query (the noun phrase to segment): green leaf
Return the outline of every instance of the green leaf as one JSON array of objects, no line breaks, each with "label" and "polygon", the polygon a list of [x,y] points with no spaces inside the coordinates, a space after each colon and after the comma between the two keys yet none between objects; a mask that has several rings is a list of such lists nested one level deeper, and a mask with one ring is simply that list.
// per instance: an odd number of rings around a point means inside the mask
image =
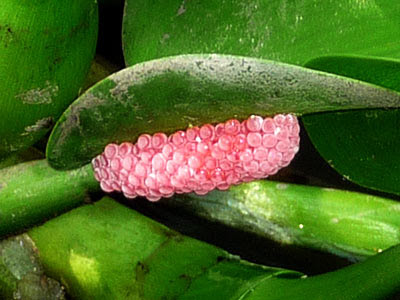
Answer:
[{"label": "green leaf", "polygon": [[69,107],[58,121],[50,137],[47,148],[47,157],[51,166],[60,169],[68,169],[80,166],[88,162],[96,155],[102,152],[105,145],[110,142],[134,141],[142,133],[164,132],[169,133],[192,126],[223,121],[233,118],[243,119],[252,114],[271,115],[282,112],[299,114],[342,109],[373,107],[397,107],[400,103],[400,97],[398,93],[368,84],[341,77],[286,64],[244,57],[219,55],[184,55],[141,63],[121,71],[100,82],[86,92]]},{"label": "green leaf", "polygon": [[242,0],[214,1],[191,1],[173,0],[164,2],[141,0],[126,0],[123,28],[123,41],[125,60],[127,65],[173,55],[195,53],[216,53],[249,56],[274,60],[301,65],[312,59],[323,55],[346,54],[360,54],[400,58],[400,28],[399,24],[400,2],[383,0],[373,1],[352,1],[346,0],[324,1],[306,0],[298,1],[264,0],[248,2]]},{"label": "green leaf", "polygon": [[[317,4],[314,0],[294,1],[267,0],[259,1],[249,4],[239,0],[231,0],[216,4],[212,2],[174,0],[167,3],[159,3],[142,0],[126,0],[123,30],[124,53],[127,65],[166,56],[188,53],[219,53],[249,56],[302,65],[314,59],[315,68],[339,74],[367,81],[390,88],[398,84],[398,71],[391,69],[391,64],[397,64],[397,61],[356,62],[350,59],[338,61],[335,57],[329,64],[326,59],[317,60],[322,56],[364,55],[400,59],[400,3],[395,1],[350,1],[346,0],[322,1]],[[371,112],[340,113],[327,116],[306,116],[304,120],[311,137],[321,154],[341,173],[351,180],[368,187],[399,194],[399,148],[396,141],[399,134],[396,113],[375,111]],[[380,174],[384,176],[384,180],[379,179]]]},{"label": "green leaf", "polygon": [[[302,118],[303,122],[313,144],[328,163],[347,179],[366,187],[400,195],[400,110],[374,110],[365,110],[307,115]],[[314,69],[321,70],[361,80],[398,91],[400,91],[400,61],[367,57],[356,57],[335,56],[331,57],[322,57],[308,62],[306,66]]]},{"label": "green leaf", "polygon": [[2,0],[0,12],[0,160],[14,152],[27,148],[46,134],[54,124],[60,115],[76,96],[80,87],[83,83],[96,47],[98,18],[96,1],[90,0],[59,1],[45,0],[21,1],[7,0]]},{"label": "green leaf", "polygon": [[216,247],[177,233],[107,198],[94,204],[81,207],[52,220],[28,233],[34,242],[47,274],[62,282],[71,296],[78,299],[222,299],[231,300],[247,299],[251,300],[290,299],[364,299],[384,299],[400,288],[400,246],[390,249],[359,264],[348,267],[338,271],[308,278],[298,278],[302,275],[297,272],[252,264],[237,258]]}]

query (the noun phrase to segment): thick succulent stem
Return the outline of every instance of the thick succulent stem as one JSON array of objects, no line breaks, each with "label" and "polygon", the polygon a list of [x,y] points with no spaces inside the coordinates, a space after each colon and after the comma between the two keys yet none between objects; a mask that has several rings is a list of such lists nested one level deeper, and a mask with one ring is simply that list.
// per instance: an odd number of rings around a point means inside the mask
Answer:
[{"label": "thick succulent stem", "polygon": [[[275,240],[280,243],[322,250],[354,260],[358,260],[379,252],[400,242],[400,204],[394,201],[370,195],[346,191],[290,184],[285,184],[266,180],[242,184],[223,191],[215,190],[203,196],[192,193],[161,200],[159,209],[165,209],[165,205],[182,208],[213,222],[217,221],[238,229],[252,232],[260,236]],[[90,165],[71,171],[55,171],[43,160],[26,163],[0,170],[0,236],[11,234],[40,223],[52,217],[84,203],[89,192],[100,190]]]},{"label": "thick succulent stem", "polygon": [[333,189],[282,183],[267,180],[248,183],[232,187],[224,192],[216,190],[211,192],[204,196],[193,194],[178,195],[170,199],[165,199],[162,203],[174,208],[178,207],[210,220],[219,222],[238,229],[252,232],[258,235],[272,239],[280,243],[312,248],[332,253],[356,261],[381,251],[400,242],[400,204],[395,201],[371,195]]},{"label": "thick succulent stem", "polygon": [[[395,248],[362,263],[324,275],[304,278],[297,272],[255,265],[241,260],[216,247],[179,234],[134,211],[127,208],[110,199],[106,198],[92,205],[87,205],[76,209],[30,231],[29,235],[33,240],[39,252],[41,261],[48,273],[63,282],[72,296],[81,299],[275,299],[287,299],[294,295],[309,299],[315,295],[321,299],[383,299],[400,287],[400,247]],[[389,266],[392,272],[388,272]]]},{"label": "thick succulent stem", "polygon": [[0,172],[0,237],[21,231],[80,205],[89,199],[88,192],[99,190],[98,185],[94,178],[92,168],[88,165],[78,169],[70,171],[58,171],[49,167],[46,160],[39,160],[19,164],[14,166],[3,169]]},{"label": "thick succulent stem", "polygon": [[[241,298],[246,300],[259,299],[266,299],[271,300],[286,299],[309,300],[307,299],[324,300],[344,300],[353,299],[366,300],[387,299],[391,296],[400,291],[399,281],[400,275],[400,244],[372,257],[361,263],[344,268],[337,271],[307,278],[294,280],[288,279],[276,279],[262,282],[246,297]],[[276,290],[281,291],[277,296]],[[399,293],[398,296],[390,299],[398,299]]]}]

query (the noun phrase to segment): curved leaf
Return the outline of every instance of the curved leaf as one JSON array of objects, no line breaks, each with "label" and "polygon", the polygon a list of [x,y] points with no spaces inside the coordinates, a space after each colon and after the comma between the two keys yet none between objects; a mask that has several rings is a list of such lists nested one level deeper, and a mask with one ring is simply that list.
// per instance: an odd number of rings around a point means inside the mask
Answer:
[{"label": "curved leaf", "polygon": [[[127,0],[125,9],[123,35],[125,60],[128,65],[143,61],[166,56],[187,53],[224,53],[257,57],[301,65],[313,59],[328,55],[367,55],[400,59],[400,28],[399,23],[400,3],[391,1],[350,1],[346,0],[326,1],[317,4],[314,0],[295,1],[263,0],[250,4],[241,0],[228,0],[216,5],[212,2],[175,0],[167,3],[158,3],[139,0]],[[353,159],[350,165],[346,159],[336,167],[338,171],[360,184],[381,190],[398,193],[399,182],[394,179],[384,182],[375,180],[383,169],[389,167],[386,173],[390,173],[399,161],[395,159],[390,168],[389,156],[376,159],[377,155],[388,152],[386,146],[395,146],[391,141],[383,142],[372,153],[366,145],[371,145],[382,139],[365,134],[374,123],[361,113],[346,113],[347,121],[342,122],[343,116],[337,113],[337,118],[306,117],[306,126],[321,137],[318,148],[329,161],[337,149],[342,156],[352,152],[355,145],[355,154],[364,147],[367,151],[357,156],[348,154]],[[396,82],[379,83],[382,77],[387,79],[397,73],[386,67],[388,63],[380,63],[381,70],[377,70],[377,65],[369,63],[376,72],[368,72],[366,66],[357,71],[364,73],[361,77],[353,77],[368,81],[373,76],[376,84],[390,85]],[[333,62],[321,70],[351,76],[350,71],[360,66],[350,67],[343,62],[335,66]],[[391,127],[394,117],[387,117],[390,119],[383,128],[388,139],[398,139],[397,126]],[[366,165],[365,180],[358,174],[363,165],[358,163],[356,174],[351,170],[355,160],[373,162]],[[343,129],[345,124],[351,126],[352,119],[364,124],[359,126],[365,130],[360,133]],[[381,126],[382,112],[372,112],[379,119],[377,127]],[[370,173],[369,168],[379,164],[378,171]],[[324,122],[325,132],[319,131],[320,122]],[[351,141],[355,136],[360,136],[356,140],[361,142],[357,145]],[[395,157],[399,147],[391,148]],[[329,139],[331,134],[337,138]],[[336,128],[340,130],[332,134]],[[316,138],[310,137],[317,143]],[[329,145],[334,145],[331,150]]]},{"label": "curved leaf", "polygon": [[57,1],[47,0],[24,1],[2,0],[0,14],[0,160],[14,152],[27,148],[46,134],[61,114],[77,95],[79,89],[83,83],[96,47],[98,18],[97,13],[97,3],[91,0]]},{"label": "curved leaf", "polygon": [[[308,134],[316,148],[328,163],[347,179],[366,187],[400,195],[400,110],[374,110],[366,110],[306,115],[302,119]],[[331,56],[333,57],[322,57],[308,62],[306,66],[315,69],[329,72],[365,81],[400,92],[400,61],[368,57]]]},{"label": "curved leaf", "polygon": [[141,133],[154,133],[160,131],[169,133],[192,126],[208,123],[215,123],[235,117],[241,119],[253,114],[268,115],[284,112],[299,114],[321,111],[370,107],[396,107],[400,105],[400,95],[392,91],[338,76],[280,63],[244,57],[217,55],[185,55],[146,62],[121,71],[102,81],[86,92],[67,109],[54,128],[47,146],[47,157],[51,166],[61,169],[75,168],[82,165],[101,152],[108,142],[134,141]]}]

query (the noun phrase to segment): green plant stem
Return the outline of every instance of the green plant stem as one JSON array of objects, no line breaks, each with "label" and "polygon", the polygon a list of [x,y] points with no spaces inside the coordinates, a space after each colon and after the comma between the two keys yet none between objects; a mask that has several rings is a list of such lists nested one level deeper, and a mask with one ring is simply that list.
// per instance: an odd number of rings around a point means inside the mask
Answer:
[{"label": "green plant stem", "polygon": [[[356,261],[379,252],[400,242],[400,204],[395,201],[375,196],[347,191],[282,183],[265,180],[235,186],[226,191],[214,191],[204,196],[193,194],[177,195],[169,199],[162,199],[158,207],[165,205],[187,210],[212,222],[216,221],[241,230],[252,232],[262,237],[272,239],[280,243],[321,250]],[[88,193],[100,190],[90,165],[71,171],[57,171],[48,166],[45,160],[17,165],[0,171],[0,236],[11,234],[40,223],[52,217],[84,203],[88,198]]]},{"label": "green plant stem", "polygon": [[[396,246],[368,259],[364,262],[347,267],[337,271],[303,279],[295,280],[285,280],[279,279],[262,282],[246,297],[242,299],[272,299],[276,300],[281,299],[287,299],[308,300],[312,294],[312,300],[339,300],[356,299],[365,300],[386,299],[400,290],[398,279],[400,276],[400,246]],[[275,290],[280,290],[281,294],[277,296]],[[392,299],[398,299],[397,297]]]},{"label": "green plant stem", "polygon": [[57,171],[49,167],[46,160],[38,160],[20,164],[0,170],[0,236],[12,234],[28,228],[69,210],[82,204],[86,201],[90,200],[88,193],[99,190],[98,184],[94,178],[91,166],[87,165],[79,169],[65,172]]},{"label": "green plant stem", "polygon": [[238,185],[233,187],[226,191],[215,190],[204,196],[193,194],[176,195],[172,198],[161,200],[166,205],[187,210],[210,221],[216,221],[238,229],[252,232],[260,236],[272,239],[280,243],[301,246],[329,252],[355,261],[379,252],[400,242],[400,203],[387,199],[366,194],[333,189],[282,183],[266,180]]},{"label": "green plant stem", "polygon": [[[60,280],[67,288],[71,296],[78,299],[146,299],[175,298],[190,286],[193,279],[222,260],[238,260],[229,256],[225,251],[204,243],[181,235],[132,210],[127,208],[108,198],[104,199],[92,205],[83,206],[50,221],[39,227],[32,229],[28,234],[34,241],[39,251],[41,260],[48,273]],[[254,277],[263,272],[261,267],[252,267],[255,271]],[[270,273],[274,273],[277,269],[271,269]]]},{"label": "green plant stem", "polygon": [[6,159],[0,159],[0,169],[6,168],[15,165],[19,163],[35,160],[38,160],[44,158],[44,153],[43,153],[39,150],[33,147],[30,147],[24,151],[13,153],[5,158]]},{"label": "green plant stem", "polygon": [[106,197],[93,205],[82,206],[29,231],[28,235],[32,238],[39,252],[40,258],[48,274],[62,281],[70,295],[79,299],[227,299],[295,299],[286,297],[291,296],[318,299],[382,299],[396,291],[400,284],[400,247],[395,248],[357,265],[324,275],[301,279],[301,273],[256,265],[241,260],[216,247],[179,234],[132,210],[127,208]]}]

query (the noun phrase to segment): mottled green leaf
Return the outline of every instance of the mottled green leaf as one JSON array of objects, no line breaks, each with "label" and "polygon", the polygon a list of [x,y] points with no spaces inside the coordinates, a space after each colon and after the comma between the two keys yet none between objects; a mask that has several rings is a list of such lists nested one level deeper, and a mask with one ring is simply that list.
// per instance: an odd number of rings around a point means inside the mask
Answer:
[{"label": "mottled green leaf", "polygon": [[9,0],[2,0],[0,11],[0,160],[14,152],[27,148],[46,134],[54,124],[65,109],[77,95],[79,89],[83,83],[96,47],[98,18],[97,13],[97,3],[93,0],[56,1],[48,0],[19,1]]},{"label": "mottled green leaf", "polygon": [[56,125],[50,137],[47,148],[47,157],[51,166],[61,169],[67,169],[80,166],[88,162],[96,155],[102,152],[105,145],[110,142],[135,141],[139,134],[161,132],[171,133],[177,130],[207,123],[215,123],[234,118],[243,119],[252,114],[271,115],[284,112],[297,114],[344,109],[371,107],[396,107],[400,105],[400,95],[396,92],[342,77],[291,65],[251,58],[221,55],[184,55],[141,63],[114,74],[94,86],[74,102],[65,112]]},{"label": "mottled green leaf", "polygon": [[[128,65],[147,60],[173,55],[188,53],[217,53],[241,55],[268,59],[302,65],[312,60],[315,68],[360,79],[391,88],[399,83],[398,71],[392,68],[398,61],[376,61],[332,59],[328,62],[323,56],[364,55],[394,59],[400,58],[400,3],[395,1],[351,1],[347,0],[325,1],[306,0],[300,1],[262,0],[249,2],[241,0],[228,0],[217,4],[211,1],[182,1],[178,0],[161,3],[142,0],[127,0],[125,9],[123,35],[125,60]],[[322,155],[341,173],[351,180],[365,186],[398,194],[400,185],[399,180],[399,148],[396,141],[399,137],[397,112],[364,112],[329,114],[304,118],[307,129]],[[379,179],[380,174],[385,177]]]}]

